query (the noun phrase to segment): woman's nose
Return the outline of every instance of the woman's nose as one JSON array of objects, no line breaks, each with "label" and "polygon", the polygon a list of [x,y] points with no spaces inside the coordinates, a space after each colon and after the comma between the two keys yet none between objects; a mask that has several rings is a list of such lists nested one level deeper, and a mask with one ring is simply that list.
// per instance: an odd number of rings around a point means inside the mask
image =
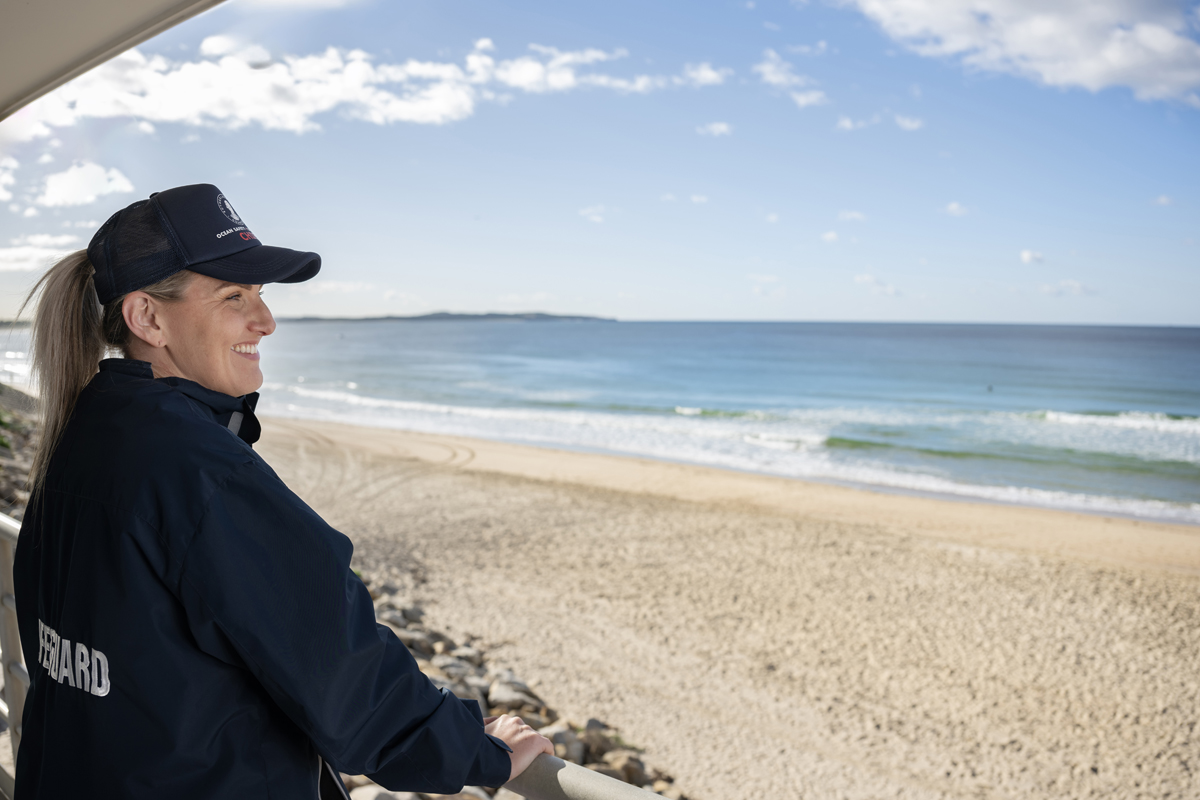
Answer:
[{"label": "woman's nose", "polygon": [[263,336],[270,335],[276,328],[276,323],[273,316],[265,302],[264,303],[260,297],[253,322],[253,328]]}]

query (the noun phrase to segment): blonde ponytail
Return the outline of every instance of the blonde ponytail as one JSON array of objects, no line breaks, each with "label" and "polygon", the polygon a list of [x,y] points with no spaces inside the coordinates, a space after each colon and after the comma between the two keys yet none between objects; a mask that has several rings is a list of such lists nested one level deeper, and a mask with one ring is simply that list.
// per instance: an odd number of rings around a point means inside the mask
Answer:
[{"label": "blonde ponytail", "polygon": [[[32,289],[18,312],[18,317],[40,292],[32,320],[30,349],[32,374],[39,388],[41,435],[30,471],[29,489],[35,493],[44,483],[50,459],[65,429],[80,393],[96,373],[109,348],[119,349],[125,357],[129,334],[122,312],[124,295],[101,307],[93,281],[94,269],[84,249],[63,258],[47,271]],[[195,273],[183,271],[141,290],[162,301],[178,301]]]},{"label": "blonde ponytail", "polygon": [[102,330],[103,312],[97,297],[92,277],[94,270],[84,249],[63,258],[42,276],[23,303],[17,317],[40,291],[31,327],[31,363],[33,376],[39,387],[39,404],[42,427],[40,440],[32,464],[29,481],[32,492],[41,488],[50,458],[71,414],[79,394],[95,373],[106,348]]}]

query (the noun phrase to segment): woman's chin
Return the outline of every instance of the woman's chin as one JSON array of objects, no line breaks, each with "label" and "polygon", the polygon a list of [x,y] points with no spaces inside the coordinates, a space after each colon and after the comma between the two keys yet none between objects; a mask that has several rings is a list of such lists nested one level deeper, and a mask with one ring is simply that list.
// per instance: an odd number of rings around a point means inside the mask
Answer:
[{"label": "woman's chin", "polygon": [[263,385],[263,376],[256,362],[250,364],[242,364],[235,374],[231,376],[226,388],[220,391],[235,397],[249,394],[258,390]]}]

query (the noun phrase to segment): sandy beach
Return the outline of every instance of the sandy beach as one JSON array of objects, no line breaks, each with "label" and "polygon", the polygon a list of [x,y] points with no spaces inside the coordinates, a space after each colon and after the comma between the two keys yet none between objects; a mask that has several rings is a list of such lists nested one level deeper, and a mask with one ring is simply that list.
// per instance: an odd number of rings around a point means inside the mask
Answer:
[{"label": "sandy beach", "polygon": [[462,637],[476,636],[555,707],[579,722],[592,715],[619,729],[695,798],[1184,798],[1200,796],[1200,669],[1200,528],[1031,509],[909,497],[651,461],[323,423],[267,419],[258,449],[293,489],[355,542],[357,565],[411,580],[434,625]]}]

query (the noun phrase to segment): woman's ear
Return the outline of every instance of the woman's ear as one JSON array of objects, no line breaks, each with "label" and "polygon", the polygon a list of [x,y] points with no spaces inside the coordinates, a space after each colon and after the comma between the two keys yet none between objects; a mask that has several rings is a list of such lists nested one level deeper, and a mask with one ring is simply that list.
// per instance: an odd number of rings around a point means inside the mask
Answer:
[{"label": "woman's ear", "polygon": [[133,291],[125,297],[122,304],[122,312],[126,325],[133,335],[152,347],[162,347],[166,345],[166,333],[158,302],[145,292]]}]

